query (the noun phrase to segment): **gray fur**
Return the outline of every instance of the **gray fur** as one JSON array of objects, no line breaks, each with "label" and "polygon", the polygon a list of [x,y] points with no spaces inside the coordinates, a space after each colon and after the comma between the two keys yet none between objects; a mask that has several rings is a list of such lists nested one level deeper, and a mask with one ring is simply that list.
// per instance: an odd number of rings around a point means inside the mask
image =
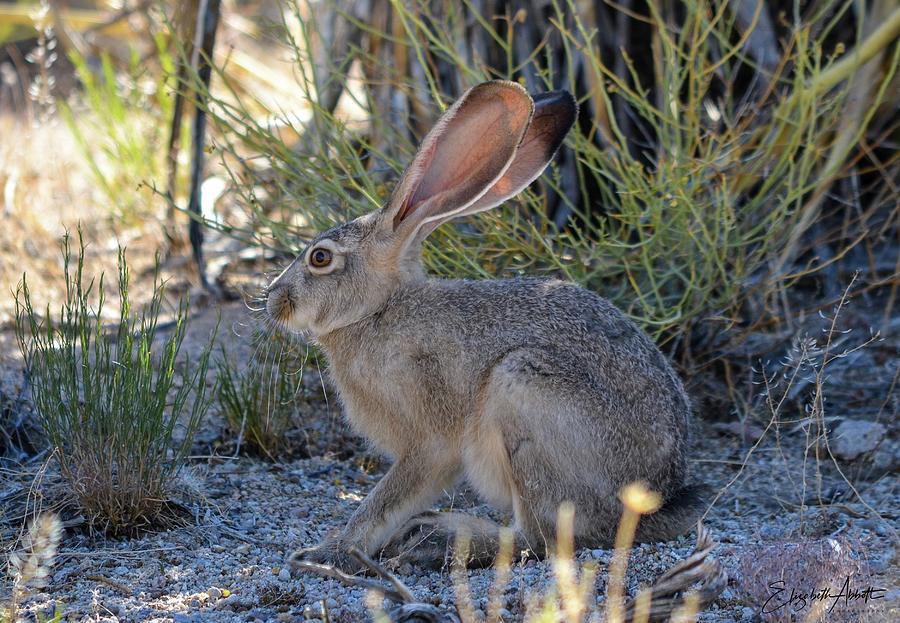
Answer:
[{"label": "gray fur", "polygon": [[[680,379],[650,338],[608,301],[574,284],[553,280],[439,280],[424,275],[418,242],[409,243],[416,224],[395,226],[397,197],[386,208],[324,233],[269,287],[268,313],[292,328],[309,331],[329,361],[328,373],[352,426],[395,461],[389,471],[357,509],[342,532],[317,547],[297,552],[294,557],[347,564],[346,550],[353,545],[372,555],[383,548],[421,562],[438,562],[441,546],[410,551],[411,534],[427,524],[446,541],[458,526],[466,526],[487,563],[498,541],[496,525],[457,514],[423,514],[441,493],[463,477],[494,506],[511,511],[519,541],[542,554],[553,538],[559,504],[569,500],[576,506],[575,531],[577,546],[610,546],[622,508],[617,494],[624,485],[639,479],[664,496],[664,508],[641,521],[639,540],[667,540],[691,528],[698,507],[685,484],[685,456],[691,409]],[[308,251],[324,244],[340,251],[329,274],[316,274],[307,263]],[[402,185],[414,188],[409,172]]]}]

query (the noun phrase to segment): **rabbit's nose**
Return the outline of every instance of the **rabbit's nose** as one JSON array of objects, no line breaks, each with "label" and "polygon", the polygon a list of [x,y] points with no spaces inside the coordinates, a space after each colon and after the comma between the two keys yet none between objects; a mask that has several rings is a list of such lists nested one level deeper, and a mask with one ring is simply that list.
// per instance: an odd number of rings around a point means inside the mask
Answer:
[{"label": "rabbit's nose", "polygon": [[266,304],[266,309],[268,314],[274,319],[282,321],[288,320],[293,312],[294,308],[294,301],[292,297],[290,287],[280,284],[276,281],[267,289]]}]

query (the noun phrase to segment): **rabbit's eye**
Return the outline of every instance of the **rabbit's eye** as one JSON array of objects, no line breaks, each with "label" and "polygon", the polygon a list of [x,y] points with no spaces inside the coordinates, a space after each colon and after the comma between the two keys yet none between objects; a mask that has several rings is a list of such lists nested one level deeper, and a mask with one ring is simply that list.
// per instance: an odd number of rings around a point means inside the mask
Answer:
[{"label": "rabbit's eye", "polygon": [[332,260],[332,252],[325,248],[317,248],[312,251],[309,257],[310,265],[317,268],[323,268],[328,266]]}]

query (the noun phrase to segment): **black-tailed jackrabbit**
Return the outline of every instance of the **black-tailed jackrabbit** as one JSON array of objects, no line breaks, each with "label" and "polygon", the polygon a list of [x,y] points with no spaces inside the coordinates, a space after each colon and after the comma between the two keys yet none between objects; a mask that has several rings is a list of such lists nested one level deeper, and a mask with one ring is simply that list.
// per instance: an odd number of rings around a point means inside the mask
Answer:
[{"label": "black-tailed jackrabbit", "polygon": [[268,289],[267,313],[288,327],[308,332],[328,358],[330,376],[353,427],[394,460],[393,465],[355,512],[340,534],[315,547],[294,553],[295,558],[343,565],[351,545],[371,554],[382,550],[403,551],[422,535],[425,542],[405,553],[411,560],[442,562],[446,545],[463,526],[471,534],[474,557],[487,562],[498,547],[499,528],[493,523],[460,513],[422,513],[462,476],[493,505],[511,510],[520,542],[542,554],[554,535],[559,504],[574,502],[576,545],[610,545],[622,510],[617,494],[624,484],[641,480],[663,495],[663,508],[641,520],[638,539],[665,540],[687,531],[696,520],[698,502],[692,488],[685,486],[685,448],[690,416],[689,402],[679,378],[651,340],[607,300],[568,282],[528,279],[474,281],[433,279],[425,275],[420,255],[421,241],[444,221],[492,208],[521,191],[544,170],[574,122],[578,108],[570,93],[554,92],[532,97],[515,83],[493,80],[470,89],[447,111],[425,138],[386,207],[318,235]]}]

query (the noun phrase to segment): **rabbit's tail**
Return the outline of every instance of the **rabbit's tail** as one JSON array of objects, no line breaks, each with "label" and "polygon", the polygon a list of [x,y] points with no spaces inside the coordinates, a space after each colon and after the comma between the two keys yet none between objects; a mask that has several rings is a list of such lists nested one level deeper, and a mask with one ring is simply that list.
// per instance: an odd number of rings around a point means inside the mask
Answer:
[{"label": "rabbit's tail", "polygon": [[668,499],[658,511],[652,514],[642,516],[639,523],[636,536],[636,542],[652,542],[669,540],[686,533],[696,527],[699,517],[704,512],[708,488],[702,485],[689,485],[683,487]]}]

